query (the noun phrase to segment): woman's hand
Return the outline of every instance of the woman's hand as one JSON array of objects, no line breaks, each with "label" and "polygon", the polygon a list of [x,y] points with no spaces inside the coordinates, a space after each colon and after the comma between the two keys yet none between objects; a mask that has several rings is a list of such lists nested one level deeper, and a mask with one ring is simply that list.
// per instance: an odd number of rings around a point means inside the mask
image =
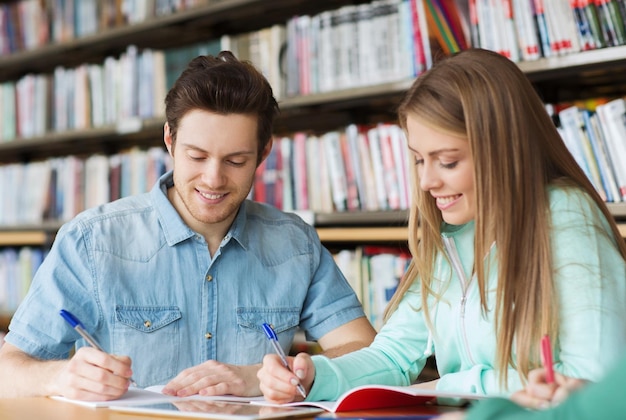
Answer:
[{"label": "woman's hand", "polygon": [[297,385],[300,383],[308,394],[315,376],[315,367],[309,354],[304,353],[300,353],[295,358],[291,357],[287,358],[291,371],[285,367],[279,357],[274,354],[269,354],[264,357],[262,367],[257,374],[260,390],[268,401],[275,403],[286,403],[303,399],[297,389]]},{"label": "woman's hand", "polygon": [[512,394],[511,400],[525,407],[537,409],[541,409],[556,405],[563,401],[574,391],[578,389],[588,382],[584,380],[568,377],[555,372],[554,375],[555,378],[554,383],[548,384],[546,380],[545,369],[538,368],[529,373],[529,381],[525,389]]}]

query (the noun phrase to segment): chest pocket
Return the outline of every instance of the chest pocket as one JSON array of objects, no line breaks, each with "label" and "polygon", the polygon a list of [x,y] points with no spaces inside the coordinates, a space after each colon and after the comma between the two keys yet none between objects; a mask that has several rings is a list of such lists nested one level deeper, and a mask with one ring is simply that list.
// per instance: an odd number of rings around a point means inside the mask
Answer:
[{"label": "chest pocket", "polygon": [[115,311],[115,317],[112,340],[114,353],[129,356],[132,361],[133,378],[140,387],[165,384],[178,373],[178,357],[181,341],[178,321],[183,317],[179,307],[147,306],[116,306]]},{"label": "chest pocket", "polygon": [[288,353],[299,325],[299,308],[277,308],[237,307],[237,322],[238,326],[237,331],[236,351],[235,360],[231,363],[240,364],[249,364],[260,363],[265,355],[269,353],[274,353],[273,347],[264,332],[262,324],[265,323],[272,325],[285,352]]}]

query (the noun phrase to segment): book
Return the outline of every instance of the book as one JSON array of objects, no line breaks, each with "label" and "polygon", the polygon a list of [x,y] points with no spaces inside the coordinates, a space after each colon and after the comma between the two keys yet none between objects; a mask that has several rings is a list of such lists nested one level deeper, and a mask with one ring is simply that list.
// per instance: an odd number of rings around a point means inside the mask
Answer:
[{"label": "book", "polygon": [[[340,417],[343,420],[390,420],[399,418],[402,420],[425,420],[438,418],[441,415],[437,414],[401,414],[379,415],[371,415],[367,414],[353,417],[345,416]],[[327,416],[318,416],[313,420],[325,420],[331,418],[335,418]]]},{"label": "book", "polygon": [[595,156],[603,187],[606,194],[606,201],[611,202],[621,201],[615,178],[615,174],[609,156],[605,141],[601,136],[597,115],[586,109],[580,111],[584,122],[583,126],[593,150],[593,155]]},{"label": "book", "polygon": [[322,138],[330,176],[332,197],[336,211],[347,211],[348,187],[346,177],[346,173],[341,148],[340,132],[336,131],[332,131],[323,135]]},{"label": "book", "polygon": [[607,148],[610,154],[610,158],[613,163],[616,179],[622,200],[626,200],[626,166],[622,163],[626,161],[626,144],[623,140],[626,135],[626,123],[623,118],[626,113],[626,102],[623,98],[618,98],[607,103],[596,106],[596,112],[600,122],[601,133],[606,142]]},{"label": "book", "polygon": [[274,406],[313,406],[334,413],[375,409],[417,406],[435,402],[444,405],[460,405],[469,401],[487,398],[483,395],[466,393],[458,393],[405,386],[373,385],[364,385],[352,389],[341,395],[337,401],[305,401],[282,404],[273,404],[266,401],[253,400],[250,404],[256,404]]},{"label": "book", "polygon": [[194,395],[186,397],[180,397],[168,395],[162,393],[163,385],[158,385],[145,388],[130,387],[126,393],[117,399],[106,401],[92,401],[78,400],[60,396],[50,396],[51,399],[94,408],[101,407],[125,406],[136,405],[155,404],[168,402],[191,401],[215,401],[215,400],[232,402],[249,403],[255,399],[261,401],[263,397],[240,397],[228,395],[220,396],[206,396]]}]

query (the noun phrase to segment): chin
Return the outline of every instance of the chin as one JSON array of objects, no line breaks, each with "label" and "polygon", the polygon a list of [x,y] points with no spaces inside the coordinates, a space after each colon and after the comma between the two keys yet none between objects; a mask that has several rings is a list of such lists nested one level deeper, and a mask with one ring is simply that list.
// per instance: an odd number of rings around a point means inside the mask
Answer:
[{"label": "chin", "polygon": [[463,225],[473,220],[475,218],[468,216],[462,216],[458,215],[454,216],[451,215],[447,217],[445,215],[441,218],[448,224],[453,225]]}]

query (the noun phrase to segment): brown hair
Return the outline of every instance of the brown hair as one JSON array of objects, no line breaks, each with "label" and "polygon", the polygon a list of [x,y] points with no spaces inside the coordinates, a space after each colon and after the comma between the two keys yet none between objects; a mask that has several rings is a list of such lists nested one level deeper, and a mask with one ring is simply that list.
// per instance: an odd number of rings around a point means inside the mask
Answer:
[{"label": "brown hair", "polygon": [[186,113],[195,109],[200,109],[224,115],[233,113],[238,114],[249,114],[258,116],[258,148],[259,164],[262,157],[262,151],[271,139],[274,120],[279,110],[270,85],[264,76],[250,63],[246,61],[239,61],[230,51],[222,51],[216,56],[200,56],[192,60],[174,84],[165,98],[166,116],[173,144],[175,143],[179,123]]},{"label": "brown hair", "polygon": [[[550,217],[547,184],[556,184],[581,189],[597,204],[609,222],[618,250],[626,260],[626,246],[608,209],[566,147],[533,87],[521,70],[510,60],[492,51],[471,49],[441,60],[416,80],[399,106],[399,122],[406,132],[408,115],[436,129],[467,138],[474,163],[474,180],[476,199],[474,265],[483,313],[487,312],[486,289],[487,267],[482,259],[495,241],[498,266],[498,278],[495,309],[496,357],[495,365],[501,385],[506,383],[508,365],[516,368],[523,382],[536,363],[537,346],[543,333],[558,337],[558,305],[554,282],[550,236]],[[440,231],[442,216],[430,194],[420,190],[416,166],[412,165],[412,202],[409,219],[409,246],[413,257],[409,267],[387,309],[386,318],[393,312],[413,281],[420,280],[422,306],[428,325],[432,328],[427,301],[429,295],[440,298],[431,287],[436,255],[444,252]],[[418,239],[418,224],[422,234]]]}]

